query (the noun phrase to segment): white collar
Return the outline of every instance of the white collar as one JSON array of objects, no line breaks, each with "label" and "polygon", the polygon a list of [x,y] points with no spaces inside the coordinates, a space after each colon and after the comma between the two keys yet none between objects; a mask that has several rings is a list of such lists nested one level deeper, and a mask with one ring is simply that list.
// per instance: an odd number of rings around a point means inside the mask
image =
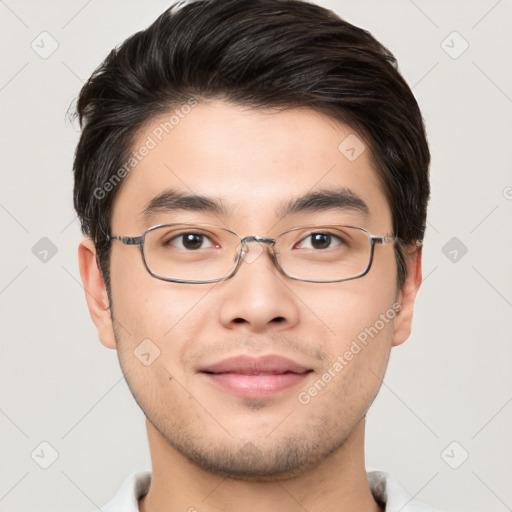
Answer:
[{"label": "white collar", "polygon": [[[368,480],[371,491],[376,500],[385,507],[386,512],[439,512],[434,509],[415,500],[409,495],[391,475],[381,471],[372,471],[367,473]],[[134,472],[127,477],[115,497],[100,509],[104,512],[139,512],[138,505],[138,500],[148,493],[151,481],[151,470],[143,470]]]}]

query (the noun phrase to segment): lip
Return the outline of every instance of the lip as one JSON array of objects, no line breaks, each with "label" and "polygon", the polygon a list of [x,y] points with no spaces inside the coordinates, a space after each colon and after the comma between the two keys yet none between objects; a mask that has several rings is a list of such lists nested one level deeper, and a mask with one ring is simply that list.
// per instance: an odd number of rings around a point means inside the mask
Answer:
[{"label": "lip", "polygon": [[233,394],[244,397],[260,398],[267,397],[296,386],[303,382],[313,370],[287,358],[275,355],[269,355],[256,357],[244,355],[228,358],[202,368],[199,371],[210,383]]}]

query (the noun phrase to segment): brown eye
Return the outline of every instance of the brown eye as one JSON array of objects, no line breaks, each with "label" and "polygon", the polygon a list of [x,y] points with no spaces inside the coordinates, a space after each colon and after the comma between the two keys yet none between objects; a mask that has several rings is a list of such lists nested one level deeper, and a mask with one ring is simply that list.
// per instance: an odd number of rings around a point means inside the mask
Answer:
[{"label": "brown eye", "polygon": [[209,238],[205,235],[197,233],[183,233],[174,237],[168,241],[168,245],[173,245],[179,248],[188,250],[193,251],[206,248],[213,247],[213,245]]},{"label": "brown eye", "polygon": [[323,233],[315,233],[311,235],[311,244],[313,248],[318,249],[324,249],[329,247],[331,242],[331,235]]},{"label": "brown eye", "polygon": [[195,250],[201,248],[201,247],[203,243],[203,235],[191,234],[185,234],[187,235],[182,235],[182,243],[185,248],[191,250]]},{"label": "brown eye", "polygon": [[332,248],[341,244],[342,240],[337,236],[327,233],[318,232],[310,234],[304,238],[297,244],[297,248],[302,249],[309,249],[322,250]]}]

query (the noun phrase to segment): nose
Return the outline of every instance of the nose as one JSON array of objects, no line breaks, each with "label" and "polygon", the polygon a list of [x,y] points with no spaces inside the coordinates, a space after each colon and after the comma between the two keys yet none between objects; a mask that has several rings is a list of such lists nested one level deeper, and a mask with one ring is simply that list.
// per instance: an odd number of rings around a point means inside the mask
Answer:
[{"label": "nose", "polygon": [[283,276],[273,262],[269,249],[270,240],[251,237],[243,248],[243,257],[237,272],[233,277],[221,283],[221,296],[220,320],[224,327],[231,329],[243,329],[253,332],[278,331],[288,329],[296,325],[299,320],[299,314],[298,299],[286,281],[290,279]]}]

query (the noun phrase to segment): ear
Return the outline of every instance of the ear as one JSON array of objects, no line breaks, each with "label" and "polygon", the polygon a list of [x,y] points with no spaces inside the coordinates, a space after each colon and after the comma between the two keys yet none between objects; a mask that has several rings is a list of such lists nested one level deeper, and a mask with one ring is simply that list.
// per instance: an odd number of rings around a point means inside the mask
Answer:
[{"label": "ear", "polygon": [[422,281],[421,257],[422,253],[422,247],[414,245],[406,248],[404,257],[406,269],[406,279],[399,292],[397,300],[402,306],[395,318],[394,323],[393,347],[399,345],[406,341],[411,333],[413,312],[416,296]]},{"label": "ear", "polygon": [[112,321],[109,300],[105,283],[101,272],[97,263],[95,243],[90,239],[84,239],[80,244],[78,250],[79,267],[87,303],[91,318],[96,326],[101,343],[108,348],[115,349],[117,348]]}]

